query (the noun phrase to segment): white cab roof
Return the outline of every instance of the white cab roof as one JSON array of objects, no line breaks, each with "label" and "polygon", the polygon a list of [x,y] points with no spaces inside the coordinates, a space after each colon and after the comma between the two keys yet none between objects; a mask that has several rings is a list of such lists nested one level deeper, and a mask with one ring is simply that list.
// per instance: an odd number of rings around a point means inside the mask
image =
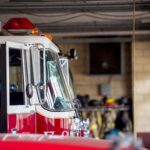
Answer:
[{"label": "white cab roof", "polygon": [[44,48],[49,48],[54,51],[58,53],[59,52],[59,48],[51,41],[47,38],[43,36],[0,36],[0,44],[5,44],[7,41],[12,42],[27,44],[33,44],[40,43],[44,45],[46,47]]}]

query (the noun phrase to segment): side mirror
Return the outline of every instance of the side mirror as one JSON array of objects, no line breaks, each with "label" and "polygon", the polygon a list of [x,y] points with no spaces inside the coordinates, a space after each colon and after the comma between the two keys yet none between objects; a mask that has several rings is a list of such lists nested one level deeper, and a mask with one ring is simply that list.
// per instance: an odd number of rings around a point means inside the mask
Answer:
[{"label": "side mirror", "polygon": [[70,48],[70,51],[68,55],[69,59],[73,60],[76,59],[77,59],[77,53],[76,49],[72,48],[71,50]]},{"label": "side mirror", "polygon": [[58,53],[60,57],[66,57],[71,60],[75,60],[79,57],[77,57],[77,52],[75,48],[74,48],[70,49],[70,51],[66,54],[61,53],[63,52]]},{"label": "side mirror", "polygon": [[33,97],[33,85],[31,84],[27,84],[26,89],[26,94],[29,99]]}]

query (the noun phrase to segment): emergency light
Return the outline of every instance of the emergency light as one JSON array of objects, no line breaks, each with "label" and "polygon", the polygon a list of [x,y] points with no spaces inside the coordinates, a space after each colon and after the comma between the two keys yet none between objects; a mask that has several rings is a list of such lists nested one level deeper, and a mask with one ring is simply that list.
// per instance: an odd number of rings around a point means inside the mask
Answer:
[{"label": "emergency light", "polygon": [[26,18],[13,18],[9,20],[3,27],[3,29],[4,29],[12,33],[17,33],[15,34],[19,33],[17,34],[21,33],[20,34],[24,33],[24,34],[26,33],[27,34],[31,33],[29,34],[39,34],[39,30],[34,26],[36,25],[34,25]]},{"label": "emergency light", "polygon": [[53,38],[53,36],[51,34],[47,33],[43,33],[42,35],[46,37],[50,40],[54,39]]}]

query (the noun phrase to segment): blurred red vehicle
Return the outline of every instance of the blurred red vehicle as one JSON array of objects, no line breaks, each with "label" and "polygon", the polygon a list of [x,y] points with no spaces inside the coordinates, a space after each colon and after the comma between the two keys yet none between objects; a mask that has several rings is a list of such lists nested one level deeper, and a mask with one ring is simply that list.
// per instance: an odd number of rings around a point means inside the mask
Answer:
[{"label": "blurred red vehicle", "polygon": [[116,150],[117,147],[117,149],[126,150],[132,150],[136,148],[128,147],[123,147],[120,145],[108,140],[99,140],[84,138],[80,137],[76,138],[78,137],[54,136],[45,135],[21,134],[1,134],[0,137],[0,149],[3,150],[46,150],[53,150],[51,149],[58,150]]}]

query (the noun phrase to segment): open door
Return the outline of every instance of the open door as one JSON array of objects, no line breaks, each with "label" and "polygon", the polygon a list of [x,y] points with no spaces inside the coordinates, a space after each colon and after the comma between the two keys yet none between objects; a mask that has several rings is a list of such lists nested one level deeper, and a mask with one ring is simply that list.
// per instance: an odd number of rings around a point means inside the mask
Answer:
[{"label": "open door", "polygon": [[6,42],[6,44],[2,44],[1,46],[0,53],[0,57],[4,58],[5,59],[0,59],[0,61],[3,60],[3,67],[1,64],[0,69],[1,71],[0,76],[0,80],[2,84],[1,87],[1,104],[4,108],[3,109],[1,105],[0,118],[0,119],[3,118],[5,122],[3,126],[3,131],[1,132],[6,132],[13,133],[11,132],[24,133],[35,133],[35,109],[33,105],[29,105],[29,101],[26,95],[26,87],[29,82],[30,84],[30,78],[31,80],[30,73],[30,55],[29,48],[23,44],[19,43],[10,42]]}]

